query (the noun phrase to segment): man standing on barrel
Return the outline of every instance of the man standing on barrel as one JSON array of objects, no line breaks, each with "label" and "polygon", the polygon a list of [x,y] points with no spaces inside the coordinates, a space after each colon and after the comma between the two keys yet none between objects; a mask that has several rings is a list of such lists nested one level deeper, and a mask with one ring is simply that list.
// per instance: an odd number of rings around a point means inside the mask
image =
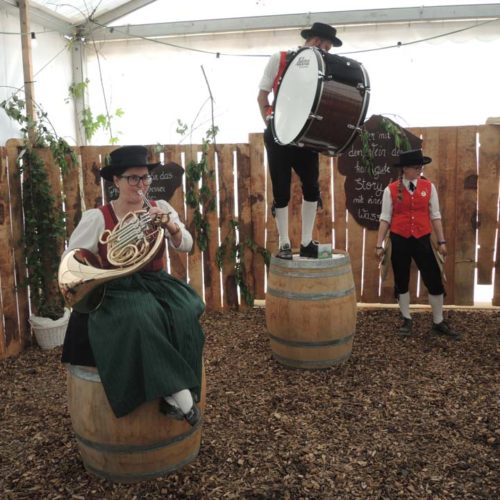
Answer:
[{"label": "man standing on barrel", "polygon": [[[261,114],[266,126],[264,137],[273,191],[273,212],[275,216],[279,238],[279,250],[276,257],[283,259],[291,260],[293,256],[288,230],[288,204],[290,199],[291,173],[292,167],[301,180],[303,197],[302,208],[302,229],[300,251],[300,257],[318,258],[318,242],[312,240],[312,235],[318,204],[320,200],[319,181],[319,160],[317,152],[295,146],[277,144],[273,136],[270,121],[272,114],[272,107],[269,101],[269,95],[272,91],[275,99],[279,84],[287,63],[295,52],[279,52],[272,55],[268,62],[259,85],[258,102]],[[304,46],[317,48],[327,52],[333,47],[339,47],[343,44],[336,36],[336,29],[326,24],[315,22],[310,29],[302,30],[301,34],[305,41]]]}]

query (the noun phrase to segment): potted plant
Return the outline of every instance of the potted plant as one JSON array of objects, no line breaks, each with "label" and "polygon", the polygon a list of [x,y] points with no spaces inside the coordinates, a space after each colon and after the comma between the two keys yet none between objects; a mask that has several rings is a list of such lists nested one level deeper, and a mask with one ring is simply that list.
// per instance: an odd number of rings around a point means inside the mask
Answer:
[{"label": "potted plant", "polygon": [[[63,173],[77,162],[76,156],[66,141],[55,134],[45,113],[37,112],[37,121],[33,122],[27,118],[24,112],[25,102],[16,96],[12,96],[9,100],[1,102],[0,107],[4,109],[7,115],[19,123],[23,134],[23,144],[18,158],[19,172],[22,176],[22,202],[24,218],[23,240],[27,270],[27,275],[23,285],[29,287],[32,314],[29,318],[38,343],[43,348],[51,348],[62,344],[70,312],[64,307],[64,302],[57,285],[57,273],[61,251],[64,247],[65,227],[65,219],[62,207],[57,205],[50,185],[45,162],[39,152],[41,148],[49,148],[57,166]],[[28,130],[31,138],[28,140]]]}]

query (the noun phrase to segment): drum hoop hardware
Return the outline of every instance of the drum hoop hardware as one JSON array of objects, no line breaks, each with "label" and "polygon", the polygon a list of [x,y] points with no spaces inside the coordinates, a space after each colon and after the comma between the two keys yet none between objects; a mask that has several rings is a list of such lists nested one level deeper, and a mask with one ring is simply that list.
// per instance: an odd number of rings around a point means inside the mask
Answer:
[{"label": "drum hoop hardware", "polygon": [[320,115],[312,114],[310,114],[309,117],[311,119],[315,119],[319,121],[323,120],[324,117]]}]

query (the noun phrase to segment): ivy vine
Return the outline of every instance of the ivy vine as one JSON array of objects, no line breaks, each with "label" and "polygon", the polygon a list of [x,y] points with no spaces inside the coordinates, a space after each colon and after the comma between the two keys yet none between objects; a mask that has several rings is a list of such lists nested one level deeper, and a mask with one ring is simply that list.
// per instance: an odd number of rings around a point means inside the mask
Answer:
[{"label": "ivy vine", "polygon": [[246,280],[246,268],[244,262],[244,252],[245,248],[251,249],[252,253],[261,255],[267,267],[269,267],[271,255],[267,249],[257,245],[254,241],[249,238],[241,240],[237,243],[236,231],[239,227],[239,223],[232,219],[229,222],[230,230],[222,243],[218,248],[216,254],[216,263],[219,269],[222,270],[226,256],[228,253],[234,268],[235,274],[235,283],[239,286],[241,295],[247,305],[253,306],[254,302],[254,298],[248,287]]},{"label": "ivy vine", "polygon": [[[373,176],[374,162],[374,134],[362,127],[360,131],[361,151],[360,163],[369,175]],[[396,150],[405,151],[410,149],[411,147],[409,140],[403,128],[385,117],[381,117],[381,121],[382,129],[392,137],[393,137]]]},{"label": "ivy vine", "polygon": [[[46,113],[37,108],[37,120],[30,120],[25,113],[25,101],[14,95],[7,100],[1,101],[0,106],[10,118],[18,123],[23,134],[23,147],[18,157],[19,173],[22,177],[22,200],[24,216],[24,230],[23,237],[25,256],[28,274],[21,286],[29,286],[31,301],[35,314],[57,320],[64,315],[64,301],[56,285],[59,257],[57,251],[65,235],[65,218],[61,208],[57,207],[43,159],[38,152],[37,148],[49,148],[57,165],[62,173],[66,173],[69,168],[77,164],[77,158],[73,150],[65,140],[57,135],[49,121]],[[28,140],[28,132],[33,132],[33,141]]]}]

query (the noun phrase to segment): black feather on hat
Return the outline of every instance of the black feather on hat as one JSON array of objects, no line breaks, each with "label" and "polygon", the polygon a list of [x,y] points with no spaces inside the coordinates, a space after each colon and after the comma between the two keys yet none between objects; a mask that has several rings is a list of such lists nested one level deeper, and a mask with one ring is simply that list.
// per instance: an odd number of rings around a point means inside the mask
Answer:
[{"label": "black feather on hat", "polygon": [[316,36],[331,41],[333,46],[338,47],[342,46],[342,41],[336,37],[336,29],[331,26],[330,25],[318,22],[315,22],[310,29],[305,29],[301,31],[301,36],[306,39]]},{"label": "black feather on hat", "polygon": [[126,169],[134,167],[147,167],[150,171],[162,164],[160,162],[154,163],[148,163],[147,159],[148,151],[146,147],[142,146],[123,146],[110,153],[109,159],[104,167],[100,171],[101,177],[109,181],[112,181],[114,175],[121,175]]}]

